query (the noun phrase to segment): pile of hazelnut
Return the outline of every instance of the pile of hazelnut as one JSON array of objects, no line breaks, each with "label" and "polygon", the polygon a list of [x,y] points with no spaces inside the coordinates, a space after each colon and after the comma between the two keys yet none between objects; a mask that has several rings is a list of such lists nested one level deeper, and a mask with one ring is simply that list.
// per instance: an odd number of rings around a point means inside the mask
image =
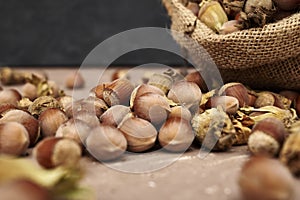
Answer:
[{"label": "pile of hazelnut", "polygon": [[[42,166],[46,168],[76,165],[83,153],[92,155],[100,161],[107,161],[119,159],[125,151],[138,152],[150,151],[159,148],[172,152],[184,152],[197,141],[201,145],[209,150],[218,151],[226,151],[234,145],[248,145],[250,152],[256,157],[245,166],[241,175],[240,182],[243,193],[251,199],[256,196],[252,193],[261,189],[255,182],[251,183],[252,178],[258,176],[265,180],[267,187],[274,182],[267,177],[269,173],[261,172],[269,165],[274,166],[274,170],[284,171],[279,176],[286,176],[290,180],[282,183],[290,184],[292,179],[291,172],[296,175],[300,175],[300,122],[297,117],[300,113],[300,93],[293,91],[283,91],[279,93],[251,90],[241,83],[229,83],[209,91],[199,72],[194,70],[186,75],[171,69],[161,73],[154,73],[143,83],[135,86],[129,79],[122,77],[116,72],[111,82],[101,83],[90,90],[90,95],[84,99],[76,100],[71,96],[67,95],[45,76],[40,74],[24,74],[5,67],[1,72],[1,80],[3,85],[24,82],[21,90],[3,88],[0,92],[0,153],[23,157],[28,151],[28,147],[33,149],[33,158]],[[76,88],[83,87],[84,81],[80,74],[76,73],[67,79],[66,86],[70,88]],[[281,194],[269,192],[263,199],[289,199],[292,189],[288,186]],[[271,159],[278,157],[281,162]],[[287,195],[281,198],[275,195]],[[275,175],[270,178],[277,179]]]}]

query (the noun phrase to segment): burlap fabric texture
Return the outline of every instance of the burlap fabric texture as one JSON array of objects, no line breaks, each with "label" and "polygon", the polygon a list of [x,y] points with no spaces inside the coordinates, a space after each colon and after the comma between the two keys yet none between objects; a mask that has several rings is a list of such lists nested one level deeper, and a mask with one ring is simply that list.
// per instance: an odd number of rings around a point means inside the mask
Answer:
[{"label": "burlap fabric texture", "polygon": [[[197,43],[201,45],[207,51],[218,67],[223,78],[224,82],[233,82],[231,81],[241,82],[253,88],[260,89],[267,89],[278,90],[287,89],[300,91],[300,12],[275,23],[266,24],[263,28],[252,28],[225,35],[220,35],[215,33],[203,23],[189,10],[184,6],[182,0],[162,0],[167,10],[172,22],[171,26],[171,30],[188,35]],[[197,49],[192,49],[194,45],[191,45],[184,40],[175,37],[175,40],[190,53],[192,52],[193,56],[200,56],[201,52],[197,52]]]}]

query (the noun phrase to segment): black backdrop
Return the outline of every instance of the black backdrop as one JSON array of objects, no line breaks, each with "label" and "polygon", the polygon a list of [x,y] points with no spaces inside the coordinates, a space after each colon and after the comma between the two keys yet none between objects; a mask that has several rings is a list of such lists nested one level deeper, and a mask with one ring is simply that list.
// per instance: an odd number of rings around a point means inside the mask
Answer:
[{"label": "black backdrop", "polygon": [[[24,66],[29,65],[56,65],[60,66],[65,65],[80,65],[85,57],[97,44],[119,32],[134,28],[143,27],[169,27],[170,22],[166,12],[160,0],[7,0],[0,0],[0,65],[20,65]],[[141,64],[147,62],[155,57],[156,61],[160,61],[165,64],[177,64],[182,61],[172,55],[154,51],[146,51],[126,55],[123,59],[119,59],[113,64],[120,65],[124,65]]]}]

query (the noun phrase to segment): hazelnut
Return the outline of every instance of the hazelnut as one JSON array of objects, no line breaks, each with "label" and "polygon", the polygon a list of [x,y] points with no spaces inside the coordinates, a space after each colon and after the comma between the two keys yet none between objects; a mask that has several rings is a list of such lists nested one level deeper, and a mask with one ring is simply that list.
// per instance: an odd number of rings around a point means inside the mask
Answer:
[{"label": "hazelnut", "polygon": [[155,73],[151,75],[149,79],[148,84],[156,87],[160,89],[166,94],[168,94],[167,93],[171,87],[173,83],[173,79],[168,75],[164,74]]},{"label": "hazelnut", "polygon": [[165,121],[170,111],[170,108],[169,103],[166,98],[158,94],[152,93],[146,93],[142,95],[136,98],[135,98],[132,109],[135,114],[139,117],[141,118],[149,121],[155,125],[159,125]]},{"label": "hazelnut", "polygon": [[188,149],[192,143],[194,139],[194,134],[192,128],[189,121],[186,120],[178,117],[171,117],[163,124],[159,131],[158,135],[158,139],[161,146],[165,149],[169,151],[176,152],[182,152]]},{"label": "hazelnut", "polygon": [[17,106],[19,99],[20,101],[22,97],[21,95],[17,90],[13,89],[5,89],[0,91],[0,104],[7,103],[9,103],[15,106]]},{"label": "hazelnut", "polygon": [[100,84],[91,89],[89,93],[89,96],[93,96],[99,98],[99,99],[103,99],[103,93],[105,85],[109,84],[107,83],[103,83],[101,84]]},{"label": "hazelnut", "polygon": [[91,154],[100,161],[106,161],[116,159],[120,157],[125,151],[127,147],[127,142],[124,136],[121,131],[119,131],[116,127],[105,125],[100,125],[91,130],[86,140],[86,147],[90,154]]},{"label": "hazelnut", "polygon": [[130,97],[131,94],[134,89],[134,87],[130,81],[126,79],[118,79],[110,83],[104,85],[103,94],[103,100],[110,106],[121,104],[122,105],[129,105],[129,101]]},{"label": "hazelnut", "polygon": [[280,153],[280,161],[287,166],[294,175],[299,176],[300,176],[300,127],[300,122],[296,123],[291,127],[292,131],[288,138],[286,140],[284,144]]},{"label": "hazelnut", "polygon": [[248,90],[243,84],[235,82],[231,82],[233,83],[228,83],[222,86],[219,90],[219,95],[233,96],[234,97],[238,99],[239,103],[239,107],[243,107],[249,105],[249,101]]},{"label": "hazelnut", "polygon": [[257,96],[257,93],[251,90],[249,90],[248,93],[248,105],[253,107],[257,98],[258,94]]},{"label": "hazelnut", "polygon": [[209,109],[210,108],[214,107],[221,106],[224,111],[228,114],[234,115],[237,111],[239,108],[239,104],[238,100],[234,97],[230,96],[215,96],[210,98],[209,98],[205,105],[205,107]]},{"label": "hazelnut", "polygon": [[84,79],[81,74],[80,72],[73,72],[69,74],[68,74],[66,78],[65,84],[66,88],[70,89],[74,89],[83,88],[85,83]]},{"label": "hazelnut", "polygon": [[258,108],[266,106],[275,106],[279,108],[285,109],[289,109],[291,104],[291,100],[281,95],[274,93],[266,91],[258,93],[258,96],[255,102],[254,107]]},{"label": "hazelnut", "polygon": [[10,110],[17,109],[17,106],[14,105],[9,103],[2,103],[4,104],[0,104],[0,115],[3,116],[5,112],[9,111]]},{"label": "hazelnut", "polygon": [[61,110],[57,108],[49,108],[41,113],[38,119],[39,121],[42,136],[45,137],[54,136],[57,130],[61,124],[68,120],[68,119],[65,113]]},{"label": "hazelnut", "polygon": [[37,144],[33,150],[33,156],[38,163],[45,168],[54,168],[59,166],[63,166],[70,167],[77,165],[81,157],[82,151],[80,146],[74,140],[63,138],[53,137],[49,137],[45,139],[44,139]]},{"label": "hazelnut", "polygon": [[190,121],[192,118],[191,112],[186,107],[180,106],[174,106],[176,107],[172,107],[169,115],[168,118],[178,117],[184,119],[188,121]]},{"label": "hazelnut", "polygon": [[157,132],[154,126],[149,122],[143,119],[135,117],[127,117],[119,126],[119,128],[123,133],[126,139],[127,139],[128,147],[129,150],[135,152],[140,152],[145,151],[149,149],[154,146],[156,140],[157,134]]},{"label": "hazelnut", "polygon": [[0,123],[0,153],[3,154],[7,154],[17,156],[19,156],[25,153],[29,145],[29,136],[27,131],[23,125],[19,123],[15,122],[8,122],[4,123]]},{"label": "hazelnut", "polygon": [[142,95],[147,93],[151,93],[158,94],[162,96],[165,96],[164,92],[160,89],[154,86],[145,84],[140,84],[142,85],[137,86],[133,91],[131,94],[130,99],[130,107],[132,108],[134,104],[135,99],[139,98]]},{"label": "hazelnut", "polygon": [[115,126],[117,127],[121,122],[125,116],[131,112],[130,108],[126,106],[122,105],[114,105],[104,112],[100,117],[100,122],[104,125],[110,125]]},{"label": "hazelnut", "polygon": [[174,102],[187,107],[188,108],[190,108],[196,105],[198,106],[200,102],[202,97],[202,93],[200,89],[196,83],[184,81],[179,81],[175,83],[174,83],[170,89],[170,90],[168,93],[167,97]]},{"label": "hazelnut", "polygon": [[0,188],[1,199],[10,200],[50,200],[52,199],[49,191],[44,187],[28,179],[15,179],[10,181],[9,181],[1,185]]},{"label": "hazelnut", "polygon": [[81,120],[72,118],[72,119],[69,120],[60,125],[56,132],[55,136],[57,137],[61,137],[75,140],[78,144],[82,145],[85,141],[90,132],[90,126],[85,122]]},{"label": "hazelnut", "polygon": [[266,118],[256,123],[252,129],[251,133],[248,140],[248,145],[249,149],[253,154],[257,155],[261,155],[276,156],[279,152],[284,141],[286,134],[287,136],[287,130],[286,132],[285,127],[282,121],[276,118]]},{"label": "hazelnut", "polygon": [[190,73],[185,76],[185,80],[189,82],[193,82],[197,84],[203,93],[205,93],[209,91],[207,86],[202,76],[201,76],[200,72],[196,71]]},{"label": "hazelnut", "polygon": [[26,129],[28,133],[30,142],[30,147],[32,147],[37,141],[40,135],[40,129],[38,120],[31,115],[27,112],[20,110],[16,109],[12,109],[8,111],[7,111],[0,120],[1,123],[12,122],[17,122],[23,125]]},{"label": "hazelnut", "polygon": [[33,84],[28,82],[24,84],[22,88],[22,91],[23,97],[27,97],[28,99],[32,100],[36,99],[38,95],[37,92],[37,87]]},{"label": "hazelnut", "polygon": [[111,79],[112,81],[122,78],[130,79],[127,73],[128,73],[128,69],[117,69],[112,75]]},{"label": "hazelnut", "polygon": [[251,157],[243,166],[240,174],[238,182],[243,196],[245,200],[292,200],[294,193],[294,181],[292,176],[288,169],[282,164],[277,160],[265,157]]}]

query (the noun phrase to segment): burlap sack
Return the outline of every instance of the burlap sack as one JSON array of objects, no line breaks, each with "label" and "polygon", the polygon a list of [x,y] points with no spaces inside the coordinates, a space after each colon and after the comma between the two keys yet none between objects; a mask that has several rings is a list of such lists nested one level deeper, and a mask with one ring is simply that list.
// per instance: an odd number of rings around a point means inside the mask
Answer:
[{"label": "burlap sack", "polygon": [[[266,25],[262,28],[254,28],[225,35],[220,35],[215,33],[198,19],[193,13],[184,6],[180,0],[162,0],[170,16],[172,22],[171,29],[177,32],[189,35],[193,40],[205,48],[220,70],[224,82],[235,81],[241,82],[253,88],[260,89],[270,89],[274,90],[287,89],[296,90],[300,91],[300,13],[295,14],[276,23],[271,23]],[[184,40],[175,37],[175,40],[183,47],[194,54],[201,54]]]}]

